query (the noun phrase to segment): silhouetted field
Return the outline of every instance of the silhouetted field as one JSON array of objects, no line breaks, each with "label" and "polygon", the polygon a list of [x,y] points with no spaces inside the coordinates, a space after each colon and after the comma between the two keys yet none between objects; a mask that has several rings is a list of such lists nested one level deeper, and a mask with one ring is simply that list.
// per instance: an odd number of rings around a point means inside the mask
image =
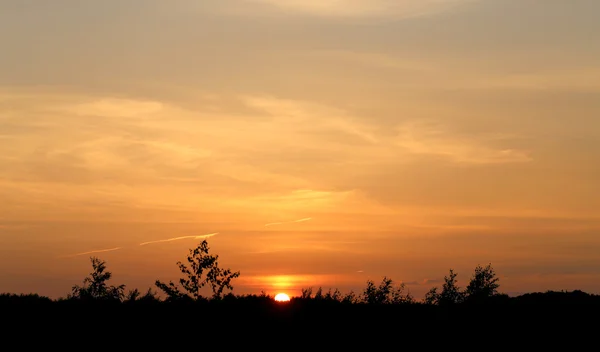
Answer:
[{"label": "silhouetted field", "polygon": [[[156,281],[155,286],[162,292],[162,296],[150,289],[144,294],[135,289],[126,293],[124,285],[109,285],[112,274],[106,270],[106,262],[91,257],[93,271],[65,297],[55,300],[37,295],[0,294],[2,351],[58,348],[58,350],[160,350],[175,351],[193,349],[295,350],[304,349],[324,350],[425,349],[501,350],[508,351],[556,349],[581,350],[585,344],[591,343],[595,346],[600,335],[600,296],[578,291],[533,293],[512,297],[499,292],[499,279],[491,265],[476,267],[465,289],[458,287],[455,272],[451,269],[440,288],[434,287],[419,302],[402,285],[385,276],[379,284],[369,280],[363,291],[343,293],[339,291],[305,288],[300,297],[294,297],[288,302],[278,302],[270,295],[235,295],[224,290],[233,290],[232,282],[240,273],[218,267],[218,256],[209,255],[208,243],[204,240],[187,258],[187,264],[176,263],[184,276],[176,283]],[[596,349],[586,344],[585,349]]]}]

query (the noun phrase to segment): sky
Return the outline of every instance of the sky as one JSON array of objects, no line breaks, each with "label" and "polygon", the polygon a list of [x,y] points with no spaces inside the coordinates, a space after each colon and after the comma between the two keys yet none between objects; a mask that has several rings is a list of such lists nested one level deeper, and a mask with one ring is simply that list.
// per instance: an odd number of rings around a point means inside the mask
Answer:
[{"label": "sky", "polygon": [[417,298],[441,282],[451,268],[458,273],[459,286],[465,287],[476,266],[491,263],[500,278],[500,291],[511,294],[551,290],[580,290],[600,294],[600,40],[600,2],[593,0],[0,0],[0,292],[37,293],[55,298],[63,297],[91,271],[90,255],[104,259],[115,283],[145,290],[156,282],[179,279],[176,263],[204,238],[222,266],[242,272],[233,283],[235,294],[284,292],[294,296],[309,286],[360,292],[369,280],[379,282],[385,276],[402,283]]}]

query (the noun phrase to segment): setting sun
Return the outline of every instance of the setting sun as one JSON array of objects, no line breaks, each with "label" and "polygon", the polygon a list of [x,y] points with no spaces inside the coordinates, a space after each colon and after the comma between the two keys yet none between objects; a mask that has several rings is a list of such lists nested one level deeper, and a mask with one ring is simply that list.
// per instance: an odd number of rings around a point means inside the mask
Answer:
[{"label": "setting sun", "polygon": [[287,294],[283,293],[278,293],[274,298],[275,301],[280,302],[286,302],[290,301],[290,297]]}]

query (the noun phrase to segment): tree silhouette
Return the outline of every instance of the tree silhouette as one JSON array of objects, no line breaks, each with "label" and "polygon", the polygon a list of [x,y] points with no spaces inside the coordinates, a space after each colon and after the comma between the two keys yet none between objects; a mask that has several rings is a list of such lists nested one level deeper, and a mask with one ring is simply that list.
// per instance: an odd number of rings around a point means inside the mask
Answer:
[{"label": "tree silhouette", "polygon": [[479,301],[493,296],[498,295],[499,279],[489,263],[485,268],[479,265],[475,268],[475,271],[465,292],[466,298],[469,301]]},{"label": "tree silhouette", "polygon": [[425,304],[433,305],[437,305],[439,300],[439,296],[438,287],[433,287],[425,294],[424,301]]},{"label": "tree silhouette", "polygon": [[344,303],[349,304],[353,304],[358,303],[359,299],[359,298],[355,293],[354,291],[350,291],[342,297],[341,302]]},{"label": "tree silhouette", "polygon": [[240,276],[240,271],[233,272],[229,269],[221,269],[218,265],[218,255],[210,255],[208,243],[205,239],[194,249],[190,249],[187,259],[189,267],[181,262],[177,262],[178,267],[185,277],[179,279],[179,283],[183,290],[182,292],[171,280],[168,284],[156,280],[155,285],[166,294],[170,300],[185,298],[190,298],[195,300],[199,300],[203,298],[200,291],[208,283],[213,291],[213,299],[221,299],[224,289],[234,290],[230,281]]},{"label": "tree silhouette", "polygon": [[440,305],[461,303],[464,298],[464,293],[460,289],[457,284],[456,278],[457,274],[451,268],[449,271],[449,275],[444,278],[444,282],[440,296]]},{"label": "tree silhouette", "polygon": [[324,295],[323,292],[322,287],[319,287],[316,292],[314,298],[316,300],[320,300],[324,299]]},{"label": "tree silhouette", "polygon": [[391,297],[391,302],[389,303],[396,304],[410,304],[415,303],[415,299],[414,298],[409,291],[405,292],[405,284],[401,283],[399,286],[392,290]]},{"label": "tree silhouette", "polygon": [[106,262],[96,257],[91,257],[90,259],[92,264],[93,270],[88,277],[85,278],[83,282],[83,286],[76,285],[72,287],[72,293],[68,298],[83,299],[108,300],[121,301],[124,297],[125,285],[114,286],[110,286],[106,283],[112,278],[112,273],[107,271],[106,270]]},{"label": "tree silhouette", "polygon": [[449,275],[444,277],[444,283],[441,292],[438,293],[438,288],[436,287],[432,288],[425,296],[424,303],[441,305],[445,306],[460,303],[464,301],[465,294],[460,289],[457,284],[456,278],[457,274],[450,268]]},{"label": "tree silhouette", "polygon": [[375,284],[374,281],[370,280],[367,281],[367,286],[364,290],[362,296],[364,302],[370,304],[381,304],[386,303],[389,294],[390,294],[393,287],[392,284],[392,279],[384,277],[378,288]]}]

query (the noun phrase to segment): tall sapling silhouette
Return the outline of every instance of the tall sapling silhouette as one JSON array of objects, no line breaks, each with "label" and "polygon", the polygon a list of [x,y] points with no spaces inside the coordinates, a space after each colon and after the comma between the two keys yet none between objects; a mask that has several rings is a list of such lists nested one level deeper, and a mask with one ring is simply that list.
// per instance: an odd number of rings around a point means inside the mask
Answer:
[{"label": "tall sapling silhouette", "polygon": [[475,301],[479,301],[498,295],[499,284],[497,283],[499,279],[490,263],[485,267],[478,265],[476,268],[468,286],[465,291],[465,299],[470,302]]},{"label": "tall sapling silhouette", "polygon": [[68,298],[79,299],[107,300],[118,301],[122,301],[125,295],[125,285],[114,286],[110,286],[106,283],[112,278],[112,273],[107,271],[106,270],[106,262],[96,257],[91,257],[90,259],[92,264],[93,270],[88,277],[85,278],[83,282],[83,286],[76,285],[72,287],[72,293]]},{"label": "tall sapling silhouette", "polygon": [[185,277],[179,278],[179,283],[183,291],[175,284],[171,281],[167,284],[156,279],[155,285],[167,295],[169,300],[175,300],[185,298],[190,298],[194,300],[199,300],[204,298],[201,293],[201,289],[208,283],[213,291],[213,299],[221,299],[224,289],[234,290],[230,282],[241,275],[239,271],[233,272],[229,269],[220,269],[218,263],[218,255],[209,255],[209,249],[208,242],[204,240],[194,249],[190,249],[187,259],[189,267],[181,262],[177,262],[178,267]]},{"label": "tall sapling silhouette", "polygon": [[438,287],[433,287],[425,296],[424,302],[427,304],[441,305],[444,306],[456,304],[464,302],[465,294],[458,286],[456,278],[457,274],[451,268],[449,271],[449,275],[444,277],[444,283],[441,292],[438,292]]}]

